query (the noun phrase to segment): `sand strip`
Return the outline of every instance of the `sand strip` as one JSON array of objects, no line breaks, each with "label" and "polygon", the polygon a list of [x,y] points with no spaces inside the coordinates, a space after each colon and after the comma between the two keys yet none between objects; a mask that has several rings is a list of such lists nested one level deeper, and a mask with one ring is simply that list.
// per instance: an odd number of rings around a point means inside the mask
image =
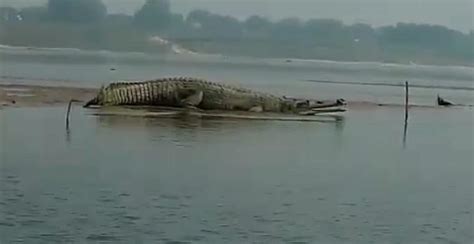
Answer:
[{"label": "sand strip", "polygon": [[[53,106],[66,106],[71,99],[77,100],[79,104],[83,104],[94,97],[97,93],[98,89],[60,86],[42,86],[34,85],[12,84],[0,84],[0,108],[5,106],[12,107],[30,107]],[[347,107],[349,110],[360,109],[373,109],[379,107],[402,107],[405,105],[403,104],[376,103],[368,101],[347,101]],[[433,105],[410,105],[411,108],[445,108]]]},{"label": "sand strip", "polygon": [[81,102],[85,102],[96,95],[97,89],[66,87],[25,85],[9,84],[0,84],[0,107],[4,106],[15,107],[28,107],[43,106],[66,105],[72,98]]}]

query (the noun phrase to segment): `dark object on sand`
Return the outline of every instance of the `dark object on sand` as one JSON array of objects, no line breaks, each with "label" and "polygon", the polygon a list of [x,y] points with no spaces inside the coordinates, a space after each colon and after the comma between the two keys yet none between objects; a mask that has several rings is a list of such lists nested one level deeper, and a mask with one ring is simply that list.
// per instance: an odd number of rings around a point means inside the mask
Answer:
[{"label": "dark object on sand", "polygon": [[437,102],[439,106],[452,106],[455,104],[450,101],[444,99],[439,96],[439,93],[437,97]]},{"label": "dark object on sand", "polygon": [[110,71],[115,71],[117,69],[115,68],[110,68]]}]

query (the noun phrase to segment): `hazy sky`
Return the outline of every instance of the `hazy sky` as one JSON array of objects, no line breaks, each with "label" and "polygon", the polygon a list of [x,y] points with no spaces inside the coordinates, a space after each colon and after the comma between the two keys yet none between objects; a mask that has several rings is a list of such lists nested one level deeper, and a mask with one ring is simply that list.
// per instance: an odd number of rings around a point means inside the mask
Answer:
[{"label": "hazy sky", "polygon": [[[196,8],[206,9],[218,13],[243,18],[253,14],[263,15],[273,19],[298,16],[305,19],[310,18],[335,18],[340,19],[347,23],[360,22],[371,24],[375,26],[394,24],[398,22],[409,22],[439,24],[463,31],[473,30],[474,0],[171,0],[173,11],[184,13]],[[145,0],[103,0],[107,5],[110,12],[119,12],[132,13],[142,5]],[[20,6],[44,4],[47,0],[0,0],[1,5]]]}]

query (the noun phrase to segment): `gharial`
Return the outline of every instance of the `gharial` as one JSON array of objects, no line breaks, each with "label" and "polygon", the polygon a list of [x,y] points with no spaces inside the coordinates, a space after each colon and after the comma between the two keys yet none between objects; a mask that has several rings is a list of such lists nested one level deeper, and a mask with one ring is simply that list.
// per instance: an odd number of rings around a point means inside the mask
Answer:
[{"label": "gharial", "polygon": [[[304,115],[313,115],[322,109],[338,107],[346,105],[344,99],[338,99],[333,102],[324,102],[313,99],[295,98],[256,91],[231,85],[194,78],[182,77],[173,77],[139,82],[118,82],[112,83],[107,86],[102,86],[97,95],[83,106],[85,107],[98,106],[115,106],[128,105],[180,107],[207,110],[220,110],[282,113]],[[342,109],[338,111],[346,111]]]}]

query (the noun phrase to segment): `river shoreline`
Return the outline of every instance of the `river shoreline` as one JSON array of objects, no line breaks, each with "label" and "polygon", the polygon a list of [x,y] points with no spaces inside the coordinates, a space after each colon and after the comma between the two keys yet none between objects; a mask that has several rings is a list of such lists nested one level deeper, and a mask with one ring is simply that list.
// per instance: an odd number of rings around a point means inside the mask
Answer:
[{"label": "river shoreline", "polygon": [[[84,88],[68,86],[50,86],[38,85],[16,84],[0,84],[0,107],[30,107],[65,106],[72,98],[78,103],[84,103],[95,96],[98,90],[93,88]],[[384,107],[401,108],[405,106],[404,104],[388,103],[380,103],[369,101],[360,101],[347,101],[347,108],[356,110],[363,109],[374,109],[380,107]],[[434,105],[426,105],[410,104],[410,107],[416,108],[443,109],[446,108]]]}]

